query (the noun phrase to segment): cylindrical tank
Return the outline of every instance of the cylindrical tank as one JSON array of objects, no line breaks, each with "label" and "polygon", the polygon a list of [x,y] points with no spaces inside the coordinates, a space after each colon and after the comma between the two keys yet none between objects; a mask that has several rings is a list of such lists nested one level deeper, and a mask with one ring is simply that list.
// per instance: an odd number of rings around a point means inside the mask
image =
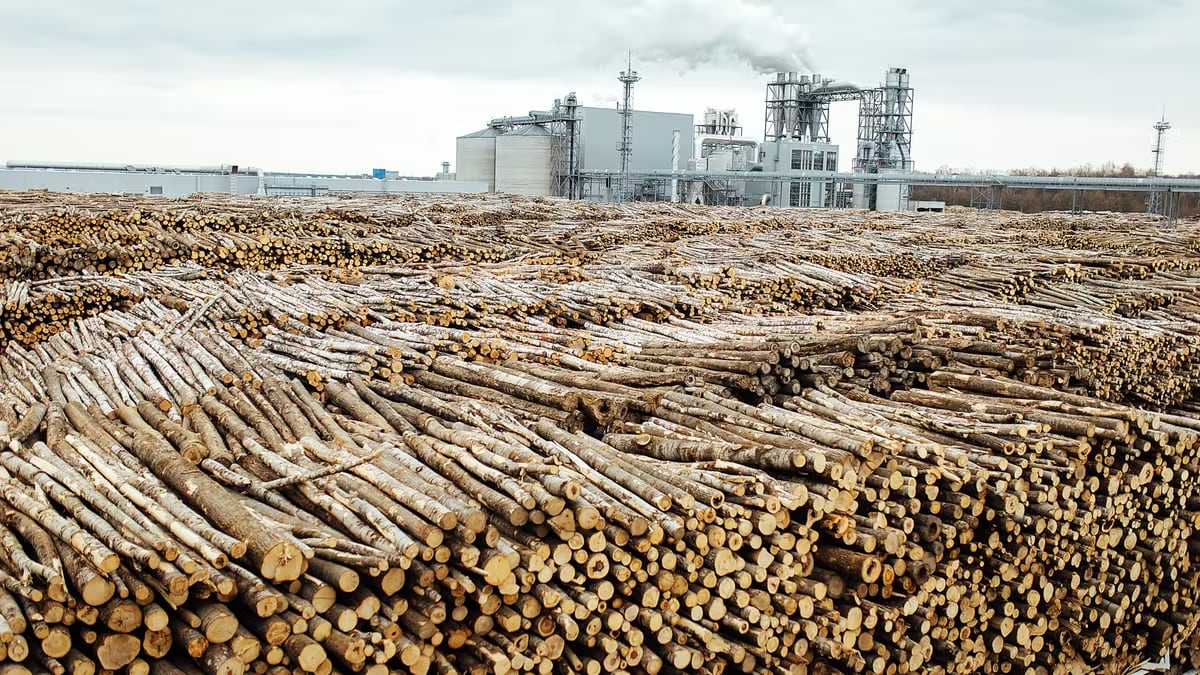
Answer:
[{"label": "cylindrical tank", "polygon": [[456,180],[486,183],[489,193],[496,190],[496,142],[498,133],[494,129],[488,128],[458,138],[456,142]]},{"label": "cylindrical tank", "polygon": [[541,126],[525,126],[499,136],[495,144],[495,192],[532,196],[550,196],[552,192],[553,135]]}]

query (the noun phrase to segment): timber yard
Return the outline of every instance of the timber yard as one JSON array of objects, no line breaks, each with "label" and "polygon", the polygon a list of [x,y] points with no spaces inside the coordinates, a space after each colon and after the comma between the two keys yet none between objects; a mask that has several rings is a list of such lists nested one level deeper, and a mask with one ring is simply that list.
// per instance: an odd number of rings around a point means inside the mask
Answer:
[{"label": "timber yard", "polygon": [[[1179,212],[1200,181],[1163,175],[1161,121],[1153,171],[1141,178],[924,173],[912,163],[914,92],[906,68],[889,68],[875,88],[792,71],[769,76],[761,139],[746,137],[735,110],[709,108],[702,116],[634,110],[630,99],[640,77],[630,64],[619,75],[624,99],[614,108],[586,107],[572,91],[541,111],[493,117],[455,140],[456,157],[433,176],[276,172],[237,164],[198,166],[9,161],[0,180],[0,675],[198,675],[736,673],[964,673],[1111,674],[1200,667],[1200,222]],[[1002,209],[1014,189],[1145,194],[1147,213],[1019,213]],[[830,134],[830,105],[858,103],[858,138],[845,154]],[[971,189],[973,209],[913,196],[920,187]]]}]

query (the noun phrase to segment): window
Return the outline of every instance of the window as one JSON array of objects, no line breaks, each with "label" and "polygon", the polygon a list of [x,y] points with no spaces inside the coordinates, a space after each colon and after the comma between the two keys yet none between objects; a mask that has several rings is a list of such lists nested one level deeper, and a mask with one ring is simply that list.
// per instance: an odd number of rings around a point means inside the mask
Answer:
[{"label": "window", "polygon": [[163,195],[163,186],[150,186],[149,191],[149,195]]},{"label": "window", "polygon": [[791,170],[811,170],[813,160],[812,155],[812,151],[808,150],[793,149],[791,159]]},{"label": "window", "polygon": [[828,152],[826,155],[826,171],[837,171],[837,152]]},{"label": "window", "polygon": [[812,191],[812,183],[805,182],[801,184],[800,205],[801,206],[807,207],[811,205]]},{"label": "window", "polygon": [[813,161],[811,167],[812,168],[819,171],[824,169],[825,159],[825,155],[824,151],[815,151]]},{"label": "window", "polygon": [[790,197],[788,205],[793,206],[801,206],[800,200],[801,198],[801,183],[793,182],[790,185]]}]

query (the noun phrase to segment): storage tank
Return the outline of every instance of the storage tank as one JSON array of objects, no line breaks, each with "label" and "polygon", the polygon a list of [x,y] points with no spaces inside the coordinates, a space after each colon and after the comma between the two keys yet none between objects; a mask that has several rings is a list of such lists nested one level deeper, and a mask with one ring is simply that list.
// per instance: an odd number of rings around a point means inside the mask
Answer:
[{"label": "storage tank", "polygon": [[524,126],[495,138],[495,192],[532,196],[551,196],[552,190],[553,135],[544,128],[539,126]]},{"label": "storage tank", "polygon": [[456,180],[486,183],[489,192],[494,192],[496,187],[496,140],[499,133],[491,127],[459,137],[456,142]]}]

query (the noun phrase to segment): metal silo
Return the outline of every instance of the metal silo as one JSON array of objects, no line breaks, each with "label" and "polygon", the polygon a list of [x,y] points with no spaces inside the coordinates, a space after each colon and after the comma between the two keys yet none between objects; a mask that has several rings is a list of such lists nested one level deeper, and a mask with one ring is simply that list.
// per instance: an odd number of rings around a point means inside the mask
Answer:
[{"label": "metal silo", "polygon": [[457,169],[456,180],[463,181],[482,182],[487,184],[489,193],[496,190],[496,140],[499,133],[490,127],[476,132],[459,137],[456,142],[456,163]]},{"label": "metal silo", "polygon": [[518,128],[495,138],[495,191],[530,196],[548,196],[552,195],[553,135],[541,126],[532,125]]}]

